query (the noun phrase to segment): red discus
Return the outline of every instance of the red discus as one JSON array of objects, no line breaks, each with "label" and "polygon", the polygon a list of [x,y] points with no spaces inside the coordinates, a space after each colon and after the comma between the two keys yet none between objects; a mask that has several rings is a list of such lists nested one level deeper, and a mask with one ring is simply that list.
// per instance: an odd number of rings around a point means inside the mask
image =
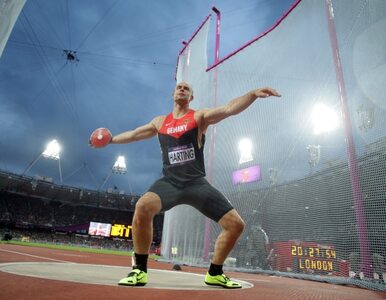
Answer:
[{"label": "red discus", "polygon": [[112,138],[112,135],[110,131],[106,128],[99,128],[95,130],[94,130],[90,137],[89,142],[90,145],[95,148],[100,148],[105,146],[109,144]]}]

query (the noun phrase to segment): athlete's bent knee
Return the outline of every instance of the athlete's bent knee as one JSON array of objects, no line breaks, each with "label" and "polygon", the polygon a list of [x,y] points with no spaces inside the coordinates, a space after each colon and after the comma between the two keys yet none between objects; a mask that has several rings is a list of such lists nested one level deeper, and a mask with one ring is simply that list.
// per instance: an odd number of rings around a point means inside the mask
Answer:
[{"label": "athlete's bent knee", "polygon": [[220,219],[219,223],[223,228],[223,229],[231,232],[235,235],[239,235],[243,232],[245,225],[244,221],[242,219],[239,215],[235,210],[233,210],[228,213],[221,219]]},{"label": "athlete's bent knee", "polygon": [[240,235],[243,232],[245,225],[244,221],[240,218],[236,218],[233,223],[232,228],[235,233],[236,234]]},{"label": "athlete's bent knee", "polygon": [[154,217],[160,211],[161,207],[161,205],[159,197],[155,194],[153,194],[147,193],[138,200],[135,207],[135,215],[142,217]]}]

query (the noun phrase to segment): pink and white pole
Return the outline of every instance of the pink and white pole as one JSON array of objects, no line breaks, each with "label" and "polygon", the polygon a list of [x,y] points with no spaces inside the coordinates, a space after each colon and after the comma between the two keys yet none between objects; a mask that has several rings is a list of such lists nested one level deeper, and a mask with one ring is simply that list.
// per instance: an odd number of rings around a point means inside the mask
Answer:
[{"label": "pink and white pole", "polygon": [[[209,149],[208,168],[208,181],[213,184],[213,166],[215,146],[215,142],[216,128],[214,124],[210,129],[210,135],[211,137]],[[203,260],[208,262],[209,258],[210,245],[211,237],[211,226],[210,221],[207,217],[205,220],[205,226],[203,248]],[[214,64],[217,64],[219,61],[220,33],[220,29],[221,13],[217,8],[213,6],[212,9],[216,14],[216,31],[214,60]],[[216,107],[217,103],[217,87],[218,73],[216,68],[213,73],[212,94],[212,100],[211,107]]]},{"label": "pink and white pole", "polygon": [[373,274],[369,244],[367,233],[365,214],[363,204],[361,189],[358,166],[356,158],[356,154],[352,131],[350,116],[347,101],[347,96],[341,61],[340,57],[334,18],[332,0],[325,0],[328,25],[332,51],[335,67],[336,76],[340,98],[342,115],[344,122],[345,136],[348,159],[348,167],[354,200],[358,237],[360,246],[361,264],[361,270],[366,278],[372,278]]}]

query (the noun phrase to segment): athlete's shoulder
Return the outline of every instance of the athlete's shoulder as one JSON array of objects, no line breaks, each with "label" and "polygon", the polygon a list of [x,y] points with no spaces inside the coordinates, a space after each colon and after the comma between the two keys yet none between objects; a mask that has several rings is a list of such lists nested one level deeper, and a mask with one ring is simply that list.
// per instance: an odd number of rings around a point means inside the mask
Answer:
[{"label": "athlete's shoulder", "polygon": [[202,132],[205,133],[207,129],[208,125],[206,125],[205,118],[205,114],[211,110],[207,108],[202,108],[204,109],[200,109],[196,111],[195,110],[194,116],[195,122],[196,120],[197,125]]},{"label": "athlete's shoulder", "polygon": [[205,108],[201,109],[195,110],[193,110],[194,114],[194,117],[196,120],[197,121],[201,120],[205,114],[209,109]]},{"label": "athlete's shoulder", "polygon": [[196,115],[197,114],[203,114],[211,109],[207,108],[200,108],[202,109],[198,109],[194,111]]},{"label": "athlete's shoulder", "polygon": [[152,121],[151,120],[151,124],[153,124],[157,129],[158,131],[161,128],[165,120],[168,115],[160,115],[155,117],[154,117]]}]

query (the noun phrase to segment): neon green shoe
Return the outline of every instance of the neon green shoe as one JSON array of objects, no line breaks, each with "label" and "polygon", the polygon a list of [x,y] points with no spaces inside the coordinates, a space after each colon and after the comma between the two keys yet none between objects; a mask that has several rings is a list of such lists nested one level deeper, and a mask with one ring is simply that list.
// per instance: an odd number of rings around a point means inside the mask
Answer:
[{"label": "neon green shoe", "polygon": [[147,273],[138,269],[133,269],[128,275],[127,277],[121,279],[118,283],[118,285],[131,286],[142,286],[146,285],[148,280],[148,276]]},{"label": "neon green shoe", "polygon": [[209,272],[207,272],[205,278],[205,282],[207,285],[211,285],[220,286],[224,288],[231,289],[239,288],[243,287],[238,283],[231,280],[224,274],[213,276],[210,275]]}]

